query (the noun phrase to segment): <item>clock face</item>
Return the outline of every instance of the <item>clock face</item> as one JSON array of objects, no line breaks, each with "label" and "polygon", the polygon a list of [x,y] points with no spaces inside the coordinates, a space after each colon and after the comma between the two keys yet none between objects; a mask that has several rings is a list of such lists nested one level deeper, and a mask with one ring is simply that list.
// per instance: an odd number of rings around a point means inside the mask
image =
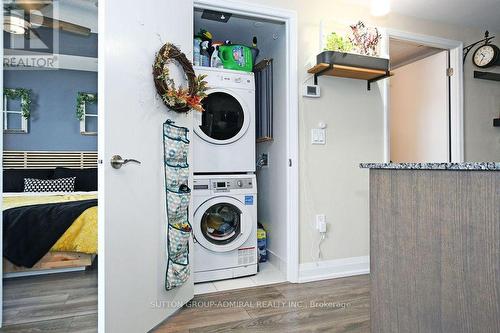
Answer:
[{"label": "clock face", "polygon": [[481,67],[486,67],[492,63],[496,56],[494,47],[490,45],[483,45],[476,50],[473,57],[473,61],[476,66]]}]

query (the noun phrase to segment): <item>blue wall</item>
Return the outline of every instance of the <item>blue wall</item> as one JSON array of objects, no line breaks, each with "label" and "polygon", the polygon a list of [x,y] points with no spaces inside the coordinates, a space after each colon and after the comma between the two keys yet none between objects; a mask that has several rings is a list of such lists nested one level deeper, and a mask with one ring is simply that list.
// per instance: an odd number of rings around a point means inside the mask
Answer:
[{"label": "blue wall", "polygon": [[27,88],[32,90],[32,99],[31,116],[28,122],[29,134],[4,134],[4,150],[97,150],[97,136],[86,136],[80,134],[80,123],[76,116],[76,98],[79,91],[97,93],[97,73],[80,71],[64,70],[43,70],[39,71],[27,70],[4,71],[4,87],[9,88]]},{"label": "blue wall", "polygon": [[[83,150],[97,150],[97,136],[80,135],[80,121],[75,117],[77,92],[84,92],[97,93],[97,72],[66,70],[4,70],[4,88],[27,88],[32,90],[32,97],[31,116],[28,122],[29,134],[4,134],[4,150],[66,150],[70,151]],[[62,32],[60,36],[60,51],[63,54],[97,57],[97,34],[92,34],[89,38]],[[96,109],[96,105],[87,105],[89,113]],[[4,39],[7,47],[9,38]]]}]

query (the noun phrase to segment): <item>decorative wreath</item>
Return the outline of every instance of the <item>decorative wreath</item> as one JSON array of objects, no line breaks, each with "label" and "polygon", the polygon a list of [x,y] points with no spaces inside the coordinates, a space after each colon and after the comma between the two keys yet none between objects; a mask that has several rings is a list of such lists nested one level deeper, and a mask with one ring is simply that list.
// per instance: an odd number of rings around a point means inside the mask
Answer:
[{"label": "decorative wreath", "polygon": [[30,118],[31,100],[31,91],[30,89],[18,88],[4,88],[4,96],[8,98],[9,99],[13,99],[15,100],[20,99],[21,109],[21,113],[22,117],[26,119]]},{"label": "decorative wreath", "polygon": [[92,104],[97,102],[97,95],[92,93],[80,92],[78,92],[76,102],[76,115],[77,119],[81,121],[83,119],[85,112],[85,106],[87,103]]},{"label": "decorative wreath", "polygon": [[[178,47],[170,43],[166,43],[157,54],[155,60],[153,67],[153,76],[156,89],[165,104],[172,110],[180,113],[189,111],[192,109],[202,112],[203,108],[201,104],[202,99],[206,97],[207,83],[205,80],[206,75],[202,75],[196,76],[191,63]],[[180,87],[176,87],[174,80],[170,76],[168,65],[173,61],[177,62],[182,68],[188,80],[188,88]]]}]

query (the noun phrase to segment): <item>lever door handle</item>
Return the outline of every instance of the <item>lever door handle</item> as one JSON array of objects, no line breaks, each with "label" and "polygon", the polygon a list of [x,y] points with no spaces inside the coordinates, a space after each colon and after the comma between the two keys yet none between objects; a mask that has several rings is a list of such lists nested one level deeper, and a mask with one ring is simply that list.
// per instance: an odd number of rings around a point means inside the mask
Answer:
[{"label": "lever door handle", "polygon": [[124,159],[119,155],[114,155],[113,157],[112,155],[110,162],[112,167],[116,169],[120,169],[123,165],[125,165],[130,162],[141,164],[141,162],[135,159]]}]

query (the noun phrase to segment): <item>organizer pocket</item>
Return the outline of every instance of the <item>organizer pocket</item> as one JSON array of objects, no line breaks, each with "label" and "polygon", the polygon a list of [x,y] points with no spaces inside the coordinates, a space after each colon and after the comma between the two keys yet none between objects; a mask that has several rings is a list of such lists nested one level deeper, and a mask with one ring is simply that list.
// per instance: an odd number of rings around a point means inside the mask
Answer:
[{"label": "organizer pocket", "polygon": [[165,172],[166,186],[168,190],[173,191],[178,191],[181,185],[186,185],[187,187],[189,175],[189,168],[175,167],[165,164]]},{"label": "organizer pocket", "polygon": [[183,264],[177,263],[170,259],[168,261],[167,268],[165,286],[166,290],[170,290],[176,287],[181,285],[187,281],[190,275],[190,269],[189,264]]},{"label": "organizer pocket", "polygon": [[189,142],[187,135],[189,131],[190,130],[186,128],[173,125],[174,121],[168,120],[164,123],[163,130],[164,136],[172,140],[182,141],[186,143],[190,143]]},{"label": "organizer pocket", "polygon": [[164,140],[164,153],[165,161],[166,165],[173,167],[180,167],[184,168],[188,167],[187,160],[189,145],[183,141],[177,140]]},{"label": "organizer pocket", "polygon": [[183,217],[185,222],[188,217],[188,210],[190,198],[191,193],[189,189],[184,192],[171,191],[167,189],[167,213],[169,221],[171,224],[175,223],[173,221]]},{"label": "organizer pocket", "polygon": [[175,262],[182,264],[188,264],[189,248],[189,241],[191,233],[191,226],[187,223],[181,223],[183,224],[169,225],[168,228],[168,248],[169,258]]}]

